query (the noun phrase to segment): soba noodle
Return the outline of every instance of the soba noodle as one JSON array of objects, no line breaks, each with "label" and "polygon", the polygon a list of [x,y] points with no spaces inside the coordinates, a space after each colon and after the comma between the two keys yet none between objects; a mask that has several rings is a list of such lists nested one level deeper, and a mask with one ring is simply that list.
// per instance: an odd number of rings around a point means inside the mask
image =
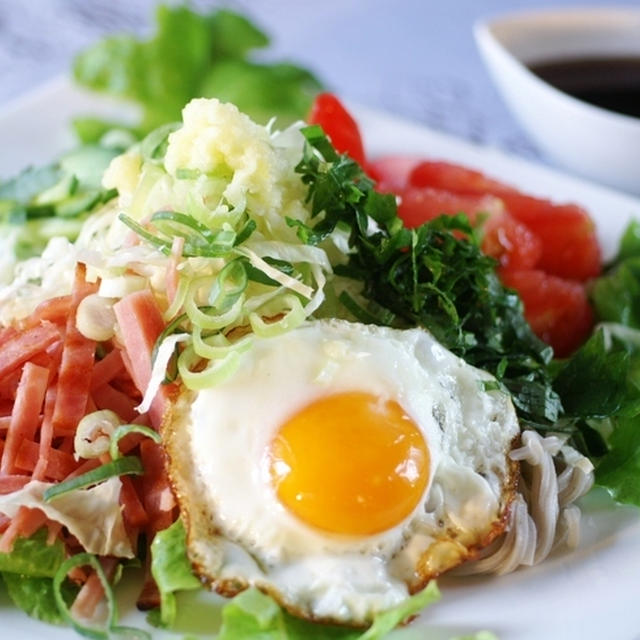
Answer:
[{"label": "soba noodle", "polygon": [[506,531],[488,548],[479,559],[466,563],[454,572],[459,575],[485,573],[506,574],[521,566],[530,566],[541,562],[558,546],[576,547],[579,541],[580,509],[573,502],[588,492],[593,483],[593,466],[589,460],[567,444],[565,436],[555,435],[543,437],[530,429],[522,433],[522,446],[511,452],[511,458],[520,462],[521,476],[517,494],[512,504]]}]

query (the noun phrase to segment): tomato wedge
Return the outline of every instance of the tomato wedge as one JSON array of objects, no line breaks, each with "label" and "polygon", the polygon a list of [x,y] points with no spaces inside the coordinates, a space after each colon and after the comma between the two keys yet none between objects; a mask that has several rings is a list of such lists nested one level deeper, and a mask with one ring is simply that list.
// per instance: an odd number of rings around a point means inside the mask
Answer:
[{"label": "tomato wedge", "polygon": [[488,177],[481,172],[442,161],[424,161],[414,167],[409,177],[409,184],[415,187],[445,189],[459,194],[470,195],[490,194],[501,198],[508,213],[537,236],[541,243],[541,252],[537,267],[547,272],[561,277],[583,281],[599,275],[601,268],[601,256],[593,222],[585,210],[575,204],[555,204],[548,200],[527,195],[508,185]]},{"label": "tomato wedge", "polygon": [[504,209],[503,203],[498,198],[488,195],[468,195],[452,193],[444,190],[432,188],[417,188],[409,187],[400,192],[400,200],[398,210],[399,215],[407,227],[414,228],[427,221],[444,214],[451,215],[459,213],[466,213],[472,224],[475,223],[477,214],[484,213],[490,217],[502,213]]},{"label": "tomato wedge", "polygon": [[383,193],[393,193],[397,194],[404,190],[408,185],[410,175],[413,170],[421,161],[419,157],[399,155],[389,155],[380,157],[368,162],[366,168],[367,174],[373,178],[376,182],[376,189]]},{"label": "tomato wedge", "polygon": [[540,270],[529,269],[527,270],[503,270],[501,276],[504,284],[518,292],[524,304],[525,317],[538,337],[552,346],[557,357],[567,357],[587,339],[593,326],[593,315],[583,284],[548,274]]},{"label": "tomato wedge", "polygon": [[527,227],[506,212],[492,217],[485,222],[482,250],[499,261],[502,268],[511,270],[532,269],[538,265],[542,254],[543,248],[540,238]]},{"label": "tomato wedge", "polygon": [[309,124],[317,124],[321,126],[338,152],[346,154],[361,165],[365,165],[365,155],[362,140],[358,126],[356,122],[336,96],[330,93],[322,93],[315,97],[308,119]]},{"label": "tomato wedge", "polygon": [[557,205],[545,200],[518,193],[500,195],[507,210],[513,217],[526,226],[541,240],[542,252],[538,264],[538,268],[560,277],[583,281],[599,275],[601,271],[601,255],[594,224],[585,210],[574,204]]},{"label": "tomato wedge", "polygon": [[409,182],[414,187],[433,187],[458,193],[475,194],[487,194],[500,195],[504,193],[518,193],[515,189],[503,183],[488,177],[479,171],[444,161],[423,161],[414,167],[410,175]]}]

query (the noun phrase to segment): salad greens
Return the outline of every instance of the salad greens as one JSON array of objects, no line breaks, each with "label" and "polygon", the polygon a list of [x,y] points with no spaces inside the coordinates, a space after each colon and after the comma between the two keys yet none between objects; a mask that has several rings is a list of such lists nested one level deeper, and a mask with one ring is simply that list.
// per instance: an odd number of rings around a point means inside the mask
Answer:
[{"label": "salad greens", "polygon": [[[27,168],[12,179],[0,183],[0,233],[12,244],[1,252],[14,252],[18,260],[41,254],[49,239],[55,236],[64,236],[72,240],[76,238],[84,221],[92,211],[114,198],[116,194],[115,190],[104,189],[101,185],[101,177],[112,158],[121,153],[125,147],[118,145],[112,146],[87,145],[65,154],[56,162],[40,168]],[[0,272],[0,282],[5,279]]]},{"label": "salad greens", "polygon": [[[243,640],[251,638],[262,638],[266,640],[299,640],[312,637],[316,640],[378,640],[384,637],[399,624],[439,600],[440,594],[435,582],[431,582],[427,587],[398,606],[379,614],[370,628],[365,631],[330,625],[311,625],[307,621],[296,618],[280,608],[273,599],[254,588],[245,590],[222,607],[222,624],[216,640]],[[201,588],[200,582],[193,576],[186,552],[185,533],[181,520],[177,520],[172,526],[157,535],[152,545],[152,573],[160,589],[162,600],[160,615],[151,617],[151,622],[171,628],[176,619],[175,592]],[[469,636],[469,640],[492,640],[496,637],[486,632]]]},{"label": "salad greens", "polygon": [[[282,124],[304,117],[321,86],[311,72],[290,63],[259,63],[251,59],[253,51],[267,47],[270,39],[245,17],[228,10],[214,10],[204,15],[193,11],[187,6],[159,5],[156,14],[156,34],[146,42],[128,34],[106,38],[79,55],[74,64],[74,79],[82,86],[137,103],[142,109],[142,120],[133,130],[139,138],[162,124],[179,120],[182,108],[192,97],[216,97],[223,101],[232,102],[256,121],[264,123],[276,115]],[[83,142],[95,142],[115,124],[86,117],[75,122],[76,131]]]},{"label": "salad greens", "polygon": [[59,540],[49,546],[46,542],[47,530],[43,528],[29,538],[19,538],[14,542],[12,553],[0,553],[0,573],[12,573],[35,577],[52,578],[64,560],[65,554],[63,545]]},{"label": "salad greens", "polygon": [[[0,553],[0,574],[8,595],[14,604],[33,617],[48,623],[61,624],[63,620],[55,601],[53,587],[53,578],[65,559],[64,545],[58,540],[51,545],[47,544],[47,529],[42,528],[29,538],[19,538],[14,542],[13,550],[9,553]],[[66,586],[64,594],[70,597],[74,591]]]},{"label": "salad greens", "polygon": [[[602,389],[590,388],[589,393],[579,394],[576,388],[576,402],[589,403],[589,396],[593,395],[614,410],[607,416],[598,416],[600,420],[591,420],[590,425],[601,441],[599,449],[594,452],[596,459],[596,483],[608,490],[616,500],[640,506],[640,222],[632,221],[621,239],[618,255],[600,278],[593,283],[591,294],[597,317],[602,320],[600,333],[603,347],[619,361],[617,368],[608,371],[609,383]],[[594,341],[593,337],[581,351],[585,350]]]},{"label": "salad greens", "polygon": [[179,518],[175,523],[155,536],[151,546],[152,559],[151,566],[152,575],[158,587],[161,598],[160,616],[157,622],[159,626],[170,627],[174,624],[177,612],[176,607],[175,592],[180,591],[198,589],[202,586],[200,582],[194,575],[187,556],[186,541],[186,533],[182,522]]},{"label": "salad greens", "polygon": [[422,610],[439,599],[440,594],[435,583],[431,582],[425,589],[411,597],[401,605],[377,615],[370,629],[364,632],[330,625],[316,626],[310,636],[309,623],[294,617],[283,611],[273,600],[256,589],[250,589],[241,593],[223,608],[222,617],[223,622],[217,640],[238,640],[242,638],[264,638],[264,640],[300,640],[311,637],[317,640],[378,640],[394,629],[401,622]]}]

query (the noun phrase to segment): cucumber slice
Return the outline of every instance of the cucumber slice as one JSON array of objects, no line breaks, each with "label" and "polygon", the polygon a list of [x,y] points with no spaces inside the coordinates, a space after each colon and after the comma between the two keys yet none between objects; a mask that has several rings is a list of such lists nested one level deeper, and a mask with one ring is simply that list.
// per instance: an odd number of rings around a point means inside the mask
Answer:
[{"label": "cucumber slice", "polygon": [[97,190],[92,190],[79,193],[57,204],[55,208],[55,214],[62,218],[73,218],[94,208],[102,199],[102,192]]},{"label": "cucumber slice", "polygon": [[44,205],[57,203],[68,198],[74,194],[78,185],[78,180],[74,174],[66,174],[58,183],[39,194],[34,200],[34,204],[39,205]]}]

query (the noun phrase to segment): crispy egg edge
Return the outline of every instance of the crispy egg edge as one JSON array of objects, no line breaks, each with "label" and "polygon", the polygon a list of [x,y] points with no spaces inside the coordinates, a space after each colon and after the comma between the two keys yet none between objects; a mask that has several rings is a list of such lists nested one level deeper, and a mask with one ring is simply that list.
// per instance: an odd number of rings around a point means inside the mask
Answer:
[{"label": "crispy egg edge", "polygon": [[[189,489],[197,486],[197,479],[187,471],[191,468],[188,448],[180,446],[175,434],[186,427],[190,407],[198,393],[182,387],[171,405],[165,413],[160,430],[167,457],[167,471],[171,486],[178,503],[181,517],[186,531],[188,557],[194,571],[204,586],[224,597],[231,598],[250,587],[251,583],[240,578],[220,579],[212,575],[201,556],[194,550],[193,539],[195,530],[207,531],[211,538],[218,536],[224,537],[224,532],[212,525],[209,514],[190,502]],[[429,582],[466,561],[474,559],[487,546],[503,533],[507,524],[511,505],[515,497],[519,478],[519,463],[509,458],[509,453],[519,440],[519,433],[504,452],[507,463],[507,469],[500,496],[500,510],[498,516],[481,532],[473,532],[466,537],[450,530],[446,532],[448,537],[435,540],[420,556],[413,579],[406,584],[411,595],[424,588]],[[307,608],[298,606],[282,597],[281,593],[268,584],[255,582],[254,586],[271,597],[290,614],[320,624],[329,624],[355,628],[367,628],[372,621],[346,621],[333,618],[316,616]]]}]

